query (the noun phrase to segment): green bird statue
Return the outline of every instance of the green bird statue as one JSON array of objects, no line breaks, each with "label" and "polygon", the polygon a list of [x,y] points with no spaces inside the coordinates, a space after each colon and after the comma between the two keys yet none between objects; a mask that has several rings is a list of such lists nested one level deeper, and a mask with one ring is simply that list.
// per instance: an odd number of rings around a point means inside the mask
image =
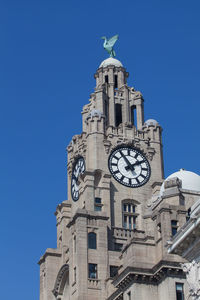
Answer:
[{"label": "green bird statue", "polygon": [[113,36],[112,38],[108,39],[104,36],[100,39],[104,39],[105,40],[103,46],[106,51],[110,54],[110,57],[115,57],[116,55],[116,54],[113,48],[114,46],[114,45],[118,39],[120,37],[117,35]]}]

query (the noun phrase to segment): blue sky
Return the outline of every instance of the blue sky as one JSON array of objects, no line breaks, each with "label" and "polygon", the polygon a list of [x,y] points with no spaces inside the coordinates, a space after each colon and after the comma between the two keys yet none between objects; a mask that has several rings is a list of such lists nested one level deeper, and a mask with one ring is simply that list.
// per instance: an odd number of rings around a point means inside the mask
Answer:
[{"label": "blue sky", "polygon": [[88,103],[89,96],[93,91],[95,84],[93,75],[101,62],[107,55],[102,46],[101,35],[111,36],[118,33],[120,38],[116,45],[117,58],[123,63],[130,75],[128,83],[143,94],[145,101],[145,119],[152,118],[157,119],[163,128],[164,159],[166,176],[181,168],[199,173],[199,152],[200,144],[199,127],[200,95],[199,87],[200,75],[200,4],[199,0],[185,1],[136,0],[112,1],[27,0],[1,0],[0,5],[0,99],[1,103],[0,118],[1,145],[0,150],[1,187],[0,192],[1,208],[0,212],[1,260],[0,280],[2,289],[1,299],[31,300],[39,299],[39,268],[36,263],[47,247],[56,247],[56,222],[54,214],[57,204],[67,198],[66,154],[65,149],[73,135],[81,132],[81,110],[84,104]]}]

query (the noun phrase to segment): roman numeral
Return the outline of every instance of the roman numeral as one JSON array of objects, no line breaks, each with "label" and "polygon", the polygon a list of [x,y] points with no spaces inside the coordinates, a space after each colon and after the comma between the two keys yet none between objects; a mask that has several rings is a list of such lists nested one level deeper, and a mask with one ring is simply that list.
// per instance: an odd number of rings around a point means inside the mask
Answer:
[{"label": "roman numeral", "polygon": [[139,175],[143,178],[144,178],[147,177],[142,174]]},{"label": "roman numeral", "polygon": [[112,166],[117,166],[117,163],[111,163]]},{"label": "roman numeral", "polygon": [[120,181],[124,181],[123,180],[125,177],[123,174],[122,177],[121,176]]}]

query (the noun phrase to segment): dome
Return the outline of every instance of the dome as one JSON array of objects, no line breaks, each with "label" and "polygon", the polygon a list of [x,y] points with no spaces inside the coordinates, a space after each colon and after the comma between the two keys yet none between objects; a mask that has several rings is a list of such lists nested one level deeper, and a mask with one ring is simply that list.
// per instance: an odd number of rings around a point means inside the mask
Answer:
[{"label": "dome", "polygon": [[163,183],[160,190],[160,195],[161,197],[165,189],[164,187],[164,183],[170,179],[176,177],[182,181],[182,189],[192,190],[195,191],[200,192],[200,176],[197,174],[193,172],[184,170],[185,169],[180,169],[180,171],[174,173],[167,177]]},{"label": "dome", "polygon": [[144,125],[148,126],[147,127],[151,125],[155,125],[154,126],[158,125],[158,122],[156,120],[152,119],[149,119],[145,121]]},{"label": "dome", "polygon": [[100,64],[99,68],[103,67],[107,67],[109,65],[113,65],[117,67],[123,67],[122,63],[118,60],[112,57],[110,57],[106,59]]}]

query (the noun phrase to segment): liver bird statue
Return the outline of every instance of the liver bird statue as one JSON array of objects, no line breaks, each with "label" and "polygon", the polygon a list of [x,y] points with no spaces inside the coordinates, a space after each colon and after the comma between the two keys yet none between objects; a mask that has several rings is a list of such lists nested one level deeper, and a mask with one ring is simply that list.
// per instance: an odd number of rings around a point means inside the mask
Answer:
[{"label": "liver bird statue", "polygon": [[108,39],[104,36],[100,39],[104,39],[105,40],[103,46],[106,51],[110,54],[110,57],[115,57],[116,55],[116,54],[113,48],[114,46],[114,45],[118,39],[120,37],[117,35],[113,36],[112,38]]}]

